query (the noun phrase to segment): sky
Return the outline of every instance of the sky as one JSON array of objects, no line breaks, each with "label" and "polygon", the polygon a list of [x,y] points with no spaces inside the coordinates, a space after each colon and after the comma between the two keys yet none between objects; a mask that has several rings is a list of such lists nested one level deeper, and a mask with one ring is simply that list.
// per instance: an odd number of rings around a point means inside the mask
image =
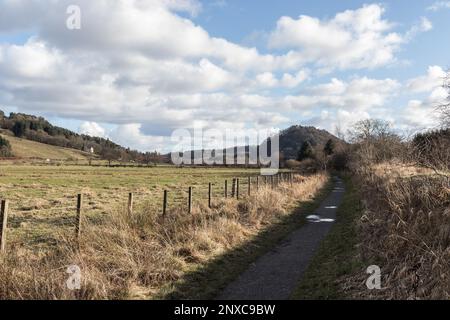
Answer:
[{"label": "sky", "polygon": [[[311,125],[335,133],[338,127],[343,132],[359,120],[371,117],[390,121],[397,131],[407,133],[433,128],[438,125],[435,108],[448,97],[441,85],[450,64],[450,1],[401,0],[382,2],[355,1],[243,0],[0,0],[0,110],[7,112],[21,112],[44,116],[55,124],[82,133],[108,138],[125,146],[143,151],[168,151],[171,145],[170,136],[174,130],[198,127],[221,130],[258,129],[283,129],[293,125]],[[73,5],[78,8],[80,15],[67,9]],[[79,28],[74,26],[73,21],[80,21]]]}]

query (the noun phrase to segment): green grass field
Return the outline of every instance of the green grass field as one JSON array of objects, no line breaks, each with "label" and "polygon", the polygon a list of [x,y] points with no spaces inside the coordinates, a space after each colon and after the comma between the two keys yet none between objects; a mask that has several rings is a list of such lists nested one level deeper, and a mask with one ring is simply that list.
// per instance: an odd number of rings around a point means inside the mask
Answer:
[{"label": "green grass field", "polygon": [[145,204],[151,206],[157,212],[161,212],[164,189],[169,191],[169,208],[176,206],[187,206],[188,186],[194,187],[194,202],[207,202],[208,194],[208,184],[213,182],[213,197],[223,197],[225,180],[229,181],[228,191],[231,192],[231,180],[235,177],[241,177],[241,193],[245,194],[247,190],[247,181],[245,177],[258,175],[260,170],[254,169],[200,168],[178,168],[167,166],[148,168],[119,168],[76,166],[0,165],[0,198],[9,200],[10,206],[9,219],[8,242],[18,242],[38,246],[47,246],[58,232],[68,232],[73,229],[74,220],[76,215],[76,200],[77,194],[84,194],[83,210],[89,219],[96,219],[111,212],[126,206],[129,192],[134,193],[135,208]]}]

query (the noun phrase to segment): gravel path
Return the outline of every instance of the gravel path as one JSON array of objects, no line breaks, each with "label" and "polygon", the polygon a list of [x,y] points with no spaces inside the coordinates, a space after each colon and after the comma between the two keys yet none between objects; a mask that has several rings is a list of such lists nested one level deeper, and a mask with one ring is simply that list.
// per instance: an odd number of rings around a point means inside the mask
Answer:
[{"label": "gravel path", "polygon": [[309,222],[286,238],[281,244],[270,252],[261,257],[254,263],[219,295],[217,299],[222,300],[283,300],[288,299],[298,283],[309,264],[320,243],[330,230],[336,217],[337,207],[341,204],[345,189],[341,180],[336,178],[335,186],[333,190],[314,213],[324,219],[333,219],[322,222]]}]

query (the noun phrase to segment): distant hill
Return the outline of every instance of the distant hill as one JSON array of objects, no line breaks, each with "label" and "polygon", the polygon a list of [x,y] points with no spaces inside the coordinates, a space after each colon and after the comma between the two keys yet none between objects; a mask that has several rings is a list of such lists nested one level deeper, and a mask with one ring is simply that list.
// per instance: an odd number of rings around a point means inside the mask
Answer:
[{"label": "distant hill", "polygon": [[[89,153],[93,150],[94,154],[105,160],[110,160],[131,161],[141,163],[160,162],[163,160],[157,152],[149,153],[151,152],[144,153],[123,147],[107,139],[80,134],[71,131],[67,129],[55,126],[48,122],[45,118],[19,113],[11,113],[8,117],[0,109],[0,128],[3,134],[12,145],[12,156],[21,157],[26,154],[30,154],[34,153],[32,144],[27,144],[25,140],[32,141],[51,146],[59,147],[58,151],[53,148],[47,148],[45,153],[53,154],[51,158],[58,155],[68,154],[66,149],[73,149],[78,151],[70,154],[70,158],[82,156]],[[41,144],[39,150],[45,149]],[[12,135],[16,140],[10,138]],[[27,150],[29,146],[31,150]]]},{"label": "distant hill", "polygon": [[340,142],[341,140],[327,131],[318,129],[310,126],[306,127],[297,125],[282,131],[279,136],[280,142],[280,150],[286,160],[289,159],[296,159],[299,151],[301,147],[304,142],[309,142],[313,148],[320,146],[324,146],[330,139],[336,142]]},{"label": "distant hill", "polygon": [[[331,140],[337,144],[345,143],[344,142],[327,131],[318,129],[314,127],[307,127],[296,125],[284,130],[279,133],[279,147],[281,158],[280,160],[289,160],[291,159],[296,160],[301,147],[304,142],[309,142],[313,149],[318,149],[322,150],[328,141]],[[242,148],[229,148],[223,150],[224,158],[225,163],[225,154],[231,153],[235,153],[235,163],[243,163],[248,162],[249,153],[257,154],[260,146],[250,145],[252,146],[246,146]],[[197,150],[195,151],[190,151],[192,161],[201,161],[202,153]],[[212,157],[214,158],[214,152],[212,152]],[[208,159],[212,162],[215,159]]]}]

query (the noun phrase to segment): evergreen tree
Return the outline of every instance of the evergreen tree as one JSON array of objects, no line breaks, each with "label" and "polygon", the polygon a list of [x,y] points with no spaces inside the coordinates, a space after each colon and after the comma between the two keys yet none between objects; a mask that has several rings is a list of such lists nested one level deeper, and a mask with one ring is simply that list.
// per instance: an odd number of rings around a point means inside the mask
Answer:
[{"label": "evergreen tree", "polygon": [[333,140],[331,139],[329,139],[326,144],[324,148],[324,151],[325,155],[329,156],[333,154],[334,152],[335,145]]},{"label": "evergreen tree", "polygon": [[302,161],[306,159],[314,157],[313,156],[313,150],[311,144],[307,141],[305,141],[302,145],[298,153],[297,161]]},{"label": "evergreen tree", "polygon": [[25,122],[23,121],[16,121],[12,129],[13,132],[16,137],[20,137],[24,136],[24,135],[26,131],[26,127],[27,127]]}]

